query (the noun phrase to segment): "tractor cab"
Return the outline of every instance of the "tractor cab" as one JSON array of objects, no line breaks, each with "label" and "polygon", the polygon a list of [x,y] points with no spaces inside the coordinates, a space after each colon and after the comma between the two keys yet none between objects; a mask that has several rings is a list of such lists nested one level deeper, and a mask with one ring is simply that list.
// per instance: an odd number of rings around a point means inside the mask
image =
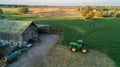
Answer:
[{"label": "tractor cab", "polygon": [[83,44],[83,40],[77,40],[78,45],[79,44]]},{"label": "tractor cab", "polygon": [[83,44],[83,40],[77,40],[77,42],[70,42],[71,48],[72,53],[73,52],[80,51],[83,53],[86,53],[87,52],[87,48],[85,44]]}]

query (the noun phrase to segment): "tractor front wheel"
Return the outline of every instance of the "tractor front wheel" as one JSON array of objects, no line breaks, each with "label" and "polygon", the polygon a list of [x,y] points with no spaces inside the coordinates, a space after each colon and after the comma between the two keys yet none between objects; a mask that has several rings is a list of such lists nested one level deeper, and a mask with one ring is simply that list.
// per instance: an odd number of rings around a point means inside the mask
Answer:
[{"label": "tractor front wheel", "polygon": [[78,49],[74,46],[72,46],[71,49],[72,52],[76,52],[77,50]]},{"label": "tractor front wheel", "polygon": [[82,53],[86,53],[88,50],[84,48],[81,50]]}]

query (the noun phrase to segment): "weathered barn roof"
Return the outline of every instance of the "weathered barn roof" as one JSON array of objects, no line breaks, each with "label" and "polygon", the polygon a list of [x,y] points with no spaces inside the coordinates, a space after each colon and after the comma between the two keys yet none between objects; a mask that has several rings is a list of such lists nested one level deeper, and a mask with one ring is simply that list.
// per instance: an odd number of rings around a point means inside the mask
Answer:
[{"label": "weathered barn roof", "polygon": [[11,33],[21,33],[33,22],[31,21],[23,21],[9,20],[0,20],[0,32]]},{"label": "weathered barn roof", "polygon": [[52,25],[50,25],[40,24],[36,24],[37,27],[41,28],[42,27],[47,27]]}]

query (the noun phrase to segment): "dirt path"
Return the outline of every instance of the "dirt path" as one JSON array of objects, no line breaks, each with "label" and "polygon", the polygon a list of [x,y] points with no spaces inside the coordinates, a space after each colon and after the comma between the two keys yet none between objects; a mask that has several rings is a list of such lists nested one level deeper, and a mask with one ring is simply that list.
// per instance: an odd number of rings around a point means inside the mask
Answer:
[{"label": "dirt path", "polygon": [[105,54],[98,51],[89,49],[89,52],[85,54],[83,54],[79,51],[74,53],[70,51],[70,47],[59,45],[61,44],[58,44],[54,45],[53,50],[51,50],[51,54],[47,56],[47,57],[42,60],[42,62],[39,60],[35,61],[30,67],[116,67],[116,65],[114,61],[109,57]]},{"label": "dirt path", "polygon": [[59,36],[58,35],[50,34],[43,34],[39,37],[42,39],[41,42],[37,42],[34,46],[35,47],[32,47],[29,51],[22,55],[20,57],[17,61],[13,63],[8,65],[7,67],[29,67],[30,63],[31,65],[33,61],[34,63],[35,57],[36,59],[39,55],[40,58],[44,58],[48,53],[49,50],[57,40]]}]

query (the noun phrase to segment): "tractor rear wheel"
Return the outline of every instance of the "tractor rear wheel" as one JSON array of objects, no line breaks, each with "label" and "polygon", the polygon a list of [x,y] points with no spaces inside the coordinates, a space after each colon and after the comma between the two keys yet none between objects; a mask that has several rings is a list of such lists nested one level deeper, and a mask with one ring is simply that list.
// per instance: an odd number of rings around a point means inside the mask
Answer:
[{"label": "tractor rear wheel", "polygon": [[74,46],[72,46],[71,49],[72,52],[76,52],[77,50],[78,49]]}]

